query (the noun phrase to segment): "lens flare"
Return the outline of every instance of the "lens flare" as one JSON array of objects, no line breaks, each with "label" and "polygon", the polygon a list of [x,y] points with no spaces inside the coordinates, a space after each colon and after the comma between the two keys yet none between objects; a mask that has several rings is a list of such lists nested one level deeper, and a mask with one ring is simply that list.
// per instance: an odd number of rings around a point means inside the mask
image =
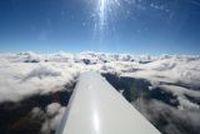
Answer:
[{"label": "lens flare", "polygon": [[97,15],[97,19],[96,26],[101,32],[104,31],[106,27],[108,27],[109,20],[112,19],[113,15],[114,17],[114,12],[116,12],[116,8],[120,6],[120,4],[119,0],[97,0],[97,10],[96,8],[97,12],[96,10]]},{"label": "lens flare", "polygon": [[99,22],[100,27],[101,31],[102,29],[106,23],[107,15],[106,16],[107,12],[106,10],[108,7],[108,0],[99,0],[99,10],[98,8],[99,12],[98,10]]}]

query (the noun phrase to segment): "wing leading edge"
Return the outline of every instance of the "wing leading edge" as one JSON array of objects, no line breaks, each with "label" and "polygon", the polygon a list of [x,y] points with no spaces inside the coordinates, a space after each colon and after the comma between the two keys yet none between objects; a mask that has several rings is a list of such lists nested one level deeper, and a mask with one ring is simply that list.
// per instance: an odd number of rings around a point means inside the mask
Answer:
[{"label": "wing leading edge", "polygon": [[79,79],[72,96],[70,100],[68,108],[58,129],[57,130],[57,134],[160,134],[160,132],[142,115],[128,102],[124,98],[120,93],[119,93],[99,74],[91,72],[87,72],[89,73],[84,73],[80,75]]}]

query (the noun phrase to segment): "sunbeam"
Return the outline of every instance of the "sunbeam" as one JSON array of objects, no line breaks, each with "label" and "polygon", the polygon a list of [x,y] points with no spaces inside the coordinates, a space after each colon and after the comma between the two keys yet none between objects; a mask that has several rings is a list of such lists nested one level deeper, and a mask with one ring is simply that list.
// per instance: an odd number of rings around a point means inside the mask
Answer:
[{"label": "sunbeam", "polygon": [[101,32],[105,30],[105,29],[108,25],[109,21],[109,19],[112,19],[112,17],[118,6],[119,8],[120,4],[120,1],[118,0],[97,0],[97,5],[96,12],[97,22],[95,22],[96,24],[97,29],[101,31]]}]

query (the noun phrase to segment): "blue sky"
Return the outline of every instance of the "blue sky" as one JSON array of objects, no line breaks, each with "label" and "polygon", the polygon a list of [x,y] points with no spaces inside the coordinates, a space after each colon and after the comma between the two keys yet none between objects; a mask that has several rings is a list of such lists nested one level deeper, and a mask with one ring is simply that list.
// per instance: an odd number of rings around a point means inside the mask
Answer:
[{"label": "blue sky", "polygon": [[160,54],[164,53],[175,54],[200,54],[200,2],[197,0],[119,0],[120,6],[115,4],[111,7],[112,11],[108,12],[108,16],[104,30],[98,30],[99,26],[94,24],[98,24],[98,13],[96,12],[97,4],[100,0],[0,0],[0,52],[14,52],[25,51],[48,52],[64,51],[69,52],[92,51],[126,53],[133,53],[142,54],[146,53],[151,54]]}]

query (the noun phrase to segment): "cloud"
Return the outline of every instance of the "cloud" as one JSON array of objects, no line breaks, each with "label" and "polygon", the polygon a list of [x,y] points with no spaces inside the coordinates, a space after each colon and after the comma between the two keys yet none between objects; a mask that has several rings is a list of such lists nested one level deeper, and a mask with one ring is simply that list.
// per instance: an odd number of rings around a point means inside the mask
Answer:
[{"label": "cloud", "polygon": [[127,74],[122,74],[125,76],[127,76],[141,78],[147,79],[153,81],[161,81],[171,83],[178,83],[189,86],[190,87],[196,89],[200,88],[200,82],[199,84],[200,78],[200,60],[199,56],[172,56],[167,55],[159,57],[158,58],[150,63],[143,65],[141,65],[141,64],[136,67],[142,71],[138,71],[131,74],[132,73],[127,72]]},{"label": "cloud", "polygon": [[[66,63],[45,62],[37,63],[29,63],[19,62],[15,62],[12,60],[10,61],[0,65],[0,87],[1,85],[0,92],[0,102],[5,101],[19,101],[25,97],[27,97],[36,94],[45,94],[51,92],[55,92],[59,90],[63,90],[65,85],[68,85],[73,82],[79,73],[81,69],[77,66]],[[16,58],[20,57],[19,54]],[[7,56],[3,58],[7,59]]]},{"label": "cloud", "polygon": [[195,110],[196,109],[198,110],[200,107],[199,105],[188,100],[186,96],[185,95],[191,96],[194,97],[199,97],[200,99],[200,92],[198,91],[193,90],[189,90],[186,88],[181,87],[172,85],[159,85],[158,87],[162,88],[161,89],[166,91],[169,92],[173,93],[174,96],[177,96],[177,98],[180,104],[179,109]]},{"label": "cloud", "polygon": [[51,132],[56,130],[56,129],[60,123],[66,109],[66,107],[60,107],[62,106],[58,103],[51,103],[53,104],[49,104],[46,109],[46,113],[47,115],[45,121],[42,126],[41,131],[42,133],[46,134],[51,133]]},{"label": "cloud", "polygon": [[61,107],[62,106],[58,103],[53,103],[49,105],[48,104],[46,111],[48,116],[51,117],[56,115],[59,111]]},{"label": "cloud", "polygon": [[49,68],[46,66],[40,66],[42,67],[38,67],[32,70],[27,76],[24,80],[30,79],[34,77],[36,77],[40,79],[42,79],[42,78],[50,76],[53,77],[61,76],[61,72],[59,72],[50,68]]},{"label": "cloud", "polygon": [[164,133],[170,134],[172,133],[179,134],[198,133],[199,133],[199,129],[200,125],[198,122],[200,122],[199,109],[198,111],[178,110],[175,108],[156,100],[145,100],[140,98],[140,101],[138,101],[133,105],[136,105],[137,109],[144,114],[147,119],[148,119]]},{"label": "cloud", "polygon": [[30,112],[33,119],[34,121],[34,119],[38,120],[38,118],[41,122],[47,118],[45,117],[47,117],[45,112],[39,107],[34,107],[31,112]]},{"label": "cloud", "polygon": [[[10,101],[17,102],[27,97],[37,94],[46,94],[65,89],[65,86],[75,82],[80,73],[87,71],[95,71],[101,73],[111,73],[120,76],[126,76],[136,78],[142,78],[150,81],[153,87],[158,87],[165,92],[169,92],[176,96],[180,104],[179,108],[175,108],[155,100],[140,102],[137,106],[142,113],[155,124],[160,120],[168,123],[165,125],[161,124],[161,129],[167,133],[184,133],[188,130],[180,130],[179,125],[181,125],[181,128],[186,128],[195,132],[198,132],[200,118],[199,113],[199,105],[191,100],[189,100],[187,96],[198,98],[200,97],[200,56],[176,56],[166,55],[158,56],[140,55],[120,54],[98,53],[89,52],[74,54],[66,53],[62,52],[54,54],[39,54],[31,52],[24,52],[26,53],[10,54],[0,54],[0,102]],[[46,107],[46,112],[37,107],[32,110],[33,117],[34,116],[40,115],[45,121],[42,126],[41,131],[45,133],[55,130],[61,119],[66,108],[57,103],[52,103]]]},{"label": "cloud", "polygon": [[[199,56],[175,56],[165,55],[158,57],[146,55],[115,54],[101,53],[95,53],[89,52],[77,54],[70,54],[62,52],[55,54],[38,54],[31,52],[24,52],[26,53],[10,54],[0,54],[0,62],[3,64],[0,64],[0,87],[1,85],[0,94],[0,102],[5,101],[18,101],[24,98],[33,94],[43,94],[60,90],[62,90],[64,85],[71,83],[81,72],[88,71],[96,71],[102,73],[110,73],[117,74],[123,76],[128,76],[138,78],[142,78],[147,79],[153,82],[160,82],[181,83],[197,90],[200,86],[200,60]],[[39,61],[37,62],[25,62],[27,61]],[[85,64],[87,59],[89,64]]]},{"label": "cloud", "polygon": [[64,107],[60,108],[60,109],[58,113],[51,121],[50,125],[52,130],[56,130],[56,129],[59,125],[64,115],[66,109],[67,108]]}]

